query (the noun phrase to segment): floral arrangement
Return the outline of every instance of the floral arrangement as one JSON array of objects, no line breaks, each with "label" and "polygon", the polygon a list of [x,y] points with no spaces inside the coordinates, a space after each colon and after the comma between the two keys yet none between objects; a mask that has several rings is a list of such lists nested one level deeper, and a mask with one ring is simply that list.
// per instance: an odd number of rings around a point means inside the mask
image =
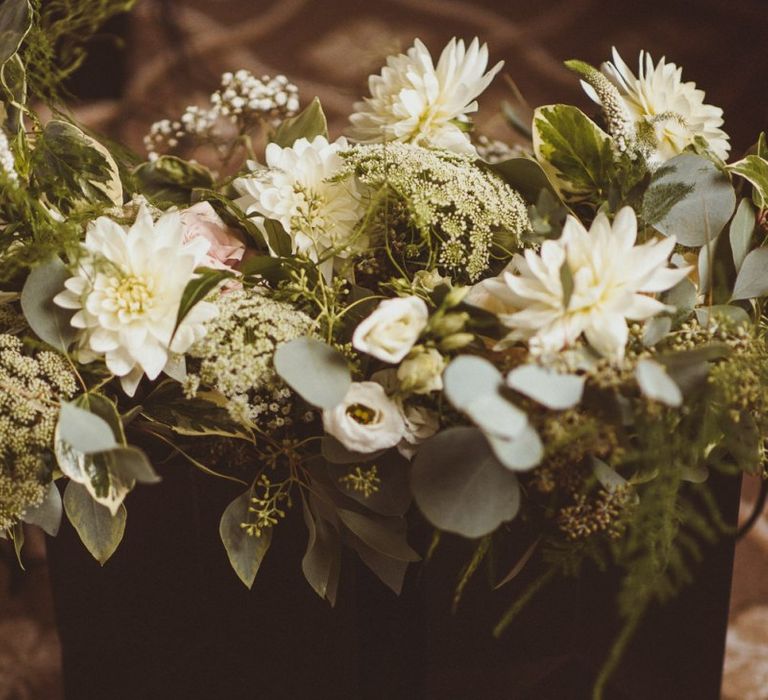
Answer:
[{"label": "floral arrangement", "polygon": [[[224,75],[207,108],[189,107],[179,120],[162,120],[149,129],[145,161],[90,134],[59,111],[45,123],[32,108],[32,97],[57,105],[61,96],[42,77],[73,68],[73,44],[51,36],[51,8],[26,0],[7,0],[0,8],[0,210],[0,529],[21,551],[24,522],[55,535],[63,512],[98,562],[106,563],[124,535],[130,490],[159,480],[169,455],[233,483],[233,501],[221,516],[220,534],[234,571],[248,587],[268,560],[272,533],[291,512],[301,513],[309,535],[302,573],[318,595],[335,604],[343,545],[398,593],[409,565],[430,555],[408,545],[414,527],[455,534],[475,541],[475,554],[458,575],[457,598],[480,564],[512,540],[525,542],[520,559],[500,583],[526,581],[495,633],[502,633],[522,605],[555,576],[577,576],[587,564],[624,570],[617,605],[627,627],[596,685],[596,697],[647,606],[674,593],[688,580],[702,543],[726,531],[707,484],[708,473],[762,472],[768,428],[768,351],[764,300],[768,293],[768,148],[763,134],[747,156],[727,164],[730,146],[721,115],[676,65],[642,54],[636,72],[617,53],[599,69],[575,60],[567,63],[593,103],[592,116],[573,106],[504,107],[517,133],[514,147],[474,134],[471,119],[478,98],[503,65],[490,68],[487,46],[452,39],[435,61],[420,40],[369,79],[370,95],[356,105],[346,137],[331,138],[318,100],[301,109],[297,88],[282,76],[258,78],[243,70]],[[98,2],[100,17],[125,8],[120,3]],[[75,24],[70,41],[89,32]],[[212,167],[193,159],[204,150]]]}]

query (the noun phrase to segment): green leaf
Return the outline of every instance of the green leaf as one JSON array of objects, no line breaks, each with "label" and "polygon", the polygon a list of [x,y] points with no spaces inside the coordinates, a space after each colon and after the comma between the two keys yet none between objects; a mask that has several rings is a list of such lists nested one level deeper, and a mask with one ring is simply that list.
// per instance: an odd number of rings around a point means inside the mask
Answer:
[{"label": "green leaf", "polygon": [[43,501],[39,504],[26,510],[22,518],[25,523],[38,526],[50,536],[56,536],[60,526],[63,511],[61,495],[55,483],[52,481],[48,484]]},{"label": "green leaf", "polygon": [[309,504],[302,491],[303,516],[308,530],[308,540],[306,552],[302,560],[302,570],[309,584],[321,598],[327,600],[331,605],[335,605],[341,562],[341,550],[339,534],[333,526],[325,519],[317,515],[317,509],[312,507],[312,495]]},{"label": "green leaf", "polygon": [[293,252],[293,243],[291,238],[279,221],[265,218],[262,224],[266,241],[271,251],[278,257],[290,257]]},{"label": "green leaf", "polygon": [[190,204],[192,197],[192,191],[198,189],[211,189],[214,184],[214,178],[209,169],[197,163],[189,162],[175,156],[164,155],[151,162],[143,163],[134,170],[134,175],[138,180],[141,192],[158,202],[165,202],[186,205]]},{"label": "green leaf", "polygon": [[757,155],[748,155],[743,159],[728,166],[728,170],[746,179],[753,187],[753,200],[756,206],[761,209],[768,206],[768,160]]},{"label": "green leaf", "polygon": [[6,63],[17,51],[32,26],[32,9],[28,0],[4,0],[0,6],[0,64]]},{"label": "green leaf", "polygon": [[542,190],[549,192],[560,202],[559,197],[555,188],[550,181],[541,165],[532,158],[519,157],[492,164],[485,164],[487,168],[499,175],[508,185],[514,189],[529,203],[536,203],[539,199]]},{"label": "green leaf", "polygon": [[59,307],[53,302],[53,298],[64,290],[64,283],[71,275],[62,261],[57,258],[52,258],[33,269],[28,276],[21,293],[21,307],[26,320],[33,332],[42,340],[58,350],[65,352],[75,339],[76,333],[70,322],[74,312]]},{"label": "green leaf", "polygon": [[753,235],[756,225],[756,211],[748,198],[742,198],[729,227],[729,236],[735,268],[738,273],[750,249]]},{"label": "green leaf", "polygon": [[555,181],[560,190],[577,198],[603,198],[609,187],[614,166],[610,137],[576,107],[565,105],[550,105],[536,109],[533,120],[533,147],[537,159],[551,180]]},{"label": "green leaf", "polygon": [[759,298],[768,295],[768,247],[753,250],[746,256],[736,279],[731,301]]},{"label": "green leaf", "polygon": [[71,403],[62,403],[60,411],[57,429],[58,437],[76,451],[86,454],[105,451],[118,446],[115,436],[109,424],[102,418]]},{"label": "green leaf", "polygon": [[327,122],[319,100],[316,96],[307,108],[294,117],[287,119],[280,124],[272,138],[271,141],[284,148],[292,146],[299,138],[305,138],[311,141],[315,136],[328,136]]},{"label": "green leaf", "polygon": [[234,571],[247,588],[251,588],[263,560],[270,546],[272,535],[272,528],[268,528],[262,531],[260,536],[249,535],[242,524],[249,521],[249,510],[252,494],[250,488],[230,503],[225,510],[220,520],[219,533]]},{"label": "green leaf", "polygon": [[281,345],[277,349],[274,358],[275,369],[284,381],[310,404],[325,409],[331,409],[340,403],[346,395],[351,384],[351,375],[346,359],[339,351],[320,341],[309,337],[303,337]]},{"label": "green leaf", "polygon": [[70,481],[65,489],[63,501],[64,511],[80,537],[82,542],[94,558],[102,565],[110,558],[123,538],[127,514],[125,507],[121,505],[113,518],[108,509],[94,500],[83,485]]},{"label": "green leaf", "polygon": [[236,275],[230,270],[222,270],[204,267],[196,268],[196,274],[194,278],[188,282],[183,292],[177,316],[174,333],[194,306],[205,299],[223,280],[230,279]]},{"label": "green leaf", "polygon": [[[722,172],[707,158],[690,154],[682,154],[671,159],[656,171],[644,196],[642,208],[646,222],[664,235],[675,236],[679,244],[691,247],[700,247],[715,239],[730,219],[736,204],[736,197],[728,176]],[[675,192],[667,207],[660,207],[656,201],[667,199],[669,192]],[[685,196],[680,196],[685,191]]]},{"label": "green leaf", "polygon": [[435,527],[471,538],[481,537],[495,530],[501,523],[511,520],[518,512],[520,501],[519,485],[515,474],[503,466],[493,454],[486,439],[478,429],[469,427],[454,427],[441,432],[421,445],[412,467],[411,483],[414,499],[425,516]]},{"label": "green leaf", "polygon": [[370,515],[363,515],[340,507],[337,512],[339,518],[344,525],[367,545],[376,551],[385,556],[402,561],[410,562],[420,560],[420,556],[407,544],[406,537],[407,530],[405,520],[401,517],[386,517]]},{"label": "green leaf", "polygon": [[671,377],[663,365],[649,359],[641,359],[638,363],[635,374],[640,389],[646,397],[672,407],[682,406],[683,398],[680,388]]},{"label": "green leaf", "polygon": [[534,365],[530,364],[520,366],[512,370],[507,376],[507,386],[525,395],[544,406],[554,410],[564,410],[578,404],[581,400],[586,377],[560,373]]},{"label": "green leaf", "polygon": [[656,356],[655,360],[664,366],[671,377],[680,388],[684,395],[689,395],[706,382],[710,362],[722,359],[730,353],[730,348],[722,343],[711,343],[693,349],[665,354]]}]

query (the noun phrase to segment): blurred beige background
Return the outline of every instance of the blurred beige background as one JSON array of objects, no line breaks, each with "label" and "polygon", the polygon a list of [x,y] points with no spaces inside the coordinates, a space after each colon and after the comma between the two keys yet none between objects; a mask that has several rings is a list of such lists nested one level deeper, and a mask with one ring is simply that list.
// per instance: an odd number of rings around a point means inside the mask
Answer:
[{"label": "blurred beige background", "polygon": [[[733,137],[734,155],[743,151],[768,124],[768,101],[764,93],[764,72],[768,63],[768,43],[759,28],[765,25],[766,0],[648,0],[638,3],[597,0],[505,0],[382,0],[364,5],[353,0],[141,0],[130,20],[113,26],[128,33],[124,71],[110,59],[99,59],[80,80],[80,94],[123,94],[122,99],[87,99],[77,106],[77,115],[92,127],[120,139],[141,152],[142,137],[152,122],[163,117],[176,118],[188,104],[204,104],[224,71],[246,68],[259,75],[284,73],[299,86],[304,103],[317,94],[321,99],[334,134],[342,132],[353,101],[365,92],[366,77],[379,68],[387,54],[408,47],[417,35],[436,53],[451,36],[479,37],[490,45],[492,61],[505,59],[505,72],[517,83],[531,106],[560,100],[590,108],[573,75],[561,66],[564,59],[578,57],[596,64],[607,58],[614,44],[632,66],[641,47],[685,66],[684,76],[707,91],[708,101],[725,108],[726,128]],[[61,697],[58,682],[59,650],[48,591],[43,544],[33,539],[26,555],[27,573],[18,572],[12,559],[0,562],[0,700],[56,700]],[[768,700],[768,518],[763,517],[737,548],[723,695],[724,700]],[[510,93],[499,78],[481,100],[480,130],[490,136],[508,136],[497,106]],[[742,518],[749,513],[759,486],[753,478],[744,485]]]}]

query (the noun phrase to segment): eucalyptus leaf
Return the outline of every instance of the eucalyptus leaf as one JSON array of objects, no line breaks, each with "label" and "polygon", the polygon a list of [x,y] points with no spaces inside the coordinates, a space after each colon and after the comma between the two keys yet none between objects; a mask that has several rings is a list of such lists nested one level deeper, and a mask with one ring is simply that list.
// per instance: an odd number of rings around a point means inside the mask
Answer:
[{"label": "eucalyptus leaf", "polygon": [[82,542],[95,559],[102,565],[110,558],[123,538],[127,515],[125,506],[121,505],[113,518],[107,508],[96,502],[90,495],[84,485],[70,481],[65,489],[63,501],[64,511],[77,532]]},{"label": "eucalyptus leaf", "polygon": [[527,416],[524,411],[518,408],[509,400],[496,391],[477,397],[463,410],[483,432],[504,439],[512,439],[520,435],[528,424]]},{"label": "eucalyptus leaf", "polygon": [[734,264],[737,272],[739,271],[750,249],[753,235],[756,225],[756,213],[754,207],[748,198],[742,198],[738,206],[729,228],[729,236],[733,257]]},{"label": "eucalyptus leaf", "polygon": [[698,291],[696,286],[689,278],[685,277],[663,295],[662,299],[664,303],[675,307],[678,316],[689,316],[696,304]]},{"label": "eucalyptus leaf", "polygon": [[350,545],[358,554],[363,562],[375,575],[397,595],[401,593],[409,562],[385,556],[375,549],[370,547],[358,537],[351,536]]},{"label": "eucalyptus leaf", "polygon": [[270,545],[272,537],[272,528],[263,529],[259,537],[248,533],[242,524],[248,522],[250,517],[249,510],[252,494],[250,488],[231,502],[224,511],[219,524],[219,533],[231,564],[235,572],[242,582],[250,589],[253,585],[256,576]]},{"label": "eucalyptus leaf", "polygon": [[641,359],[638,363],[635,374],[636,378],[641,390],[646,397],[672,407],[679,407],[683,400],[681,389],[670,376],[664,366],[650,359]]},{"label": "eucalyptus leaf", "polygon": [[739,175],[748,181],[753,187],[753,201],[758,208],[765,208],[768,204],[768,160],[758,155],[748,155],[743,159],[728,166],[728,170]]},{"label": "eucalyptus leaf", "polygon": [[555,410],[564,410],[577,405],[581,400],[583,393],[586,377],[561,373],[531,364],[518,366],[508,374],[506,380],[508,386],[548,408]]},{"label": "eucalyptus leaf", "polygon": [[480,357],[469,355],[460,355],[449,364],[443,374],[444,390],[446,396],[453,406],[459,410],[463,410],[479,397],[496,392],[503,382],[502,376],[492,363]]},{"label": "eucalyptus leaf", "polygon": [[515,471],[527,471],[540,463],[544,455],[544,448],[538,433],[529,423],[518,435],[511,439],[505,439],[492,434],[486,433],[486,437],[496,457],[505,468]]},{"label": "eucalyptus leaf", "polygon": [[33,12],[29,0],[4,0],[0,5],[0,64],[4,63],[17,53],[22,42],[31,28]]},{"label": "eucalyptus leaf", "polygon": [[284,120],[280,125],[273,136],[271,141],[284,148],[292,146],[299,138],[305,138],[311,141],[316,136],[328,136],[327,122],[319,100],[316,96],[310,104],[300,113],[294,117]]},{"label": "eucalyptus leaf", "polygon": [[600,484],[605,490],[612,493],[618,488],[626,487],[628,482],[616,471],[603,461],[593,455],[592,460],[592,465],[593,473]]},{"label": "eucalyptus leaf", "polygon": [[[736,205],[736,197],[729,179],[709,158],[686,153],[672,158],[656,171],[644,196],[642,208],[646,222],[666,236],[675,236],[679,244],[691,247],[700,247],[715,239],[730,219]],[[650,204],[672,190],[677,191],[665,209]],[[654,210],[653,216],[648,213],[649,208]]]},{"label": "eucalyptus leaf", "polygon": [[54,297],[64,290],[64,283],[71,275],[62,261],[58,258],[52,258],[31,270],[27,278],[21,293],[21,307],[26,320],[33,332],[42,340],[61,352],[65,352],[75,339],[76,333],[70,322],[73,315],[72,311],[61,308],[53,302]]},{"label": "eucalyptus leaf", "polygon": [[731,301],[759,298],[768,295],[768,247],[753,249],[745,258],[736,279]]},{"label": "eucalyptus leaf", "polygon": [[364,464],[376,460],[383,452],[383,450],[367,453],[362,453],[350,451],[335,438],[329,435],[324,435],[321,440],[321,452],[324,458],[329,462],[333,464],[343,465],[352,464]]},{"label": "eucalyptus leaf", "polygon": [[644,324],[643,329],[642,341],[644,346],[649,348],[654,346],[667,336],[671,329],[672,325],[672,319],[668,316],[657,316],[650,319]]},{"label": "eucalyptus leaf", "polygon": [[59,491],[55,483],[51,480],[46,489],[45,495],[41,503],[27,509],[24,514],[22,520],[26,523],[40,527],[46,533],[51,536],[55,536],[58,534],[63,512],[62,499]]},{"label": "eucalyptus leaf", "polygon": [[346,395],[351,385],[351,375],[346,359],[339,351],[320,341],[309,337],[302,337],[283,344],[278,347],[274,357],[275,370],[285,382],[309,403],[322,409],[331,409],[340,403]]},{"label": "eucalyptus leaf", "polygon": [[423,443],[413,463],[411,481],[414,499],[425,516],[435,527],[471,538],[481,537],[492,532],[502,523],[513,519],[518,511],[520,503],[519,483],[514,473],[502,465],[493,454],[486,439],[478,429],[470,427],[454,427],[443,431]]},{"label": "eucalyptus leaf", "polygon": [[97,415],[65,401],[61,406],[57,428],[58,437],[76,451],[86,454],[106,451],[118,446],[114,433],[107,421]]},{"label": "eucalyptus leaf", "polygon": [[697,320],[701,325],[706,326],[718,319],[724,319],[736,324],[750,324],[751,320],[749,314],[743,308],[733,305],[713,305],[715,306],[697,308],[695,312]]}]

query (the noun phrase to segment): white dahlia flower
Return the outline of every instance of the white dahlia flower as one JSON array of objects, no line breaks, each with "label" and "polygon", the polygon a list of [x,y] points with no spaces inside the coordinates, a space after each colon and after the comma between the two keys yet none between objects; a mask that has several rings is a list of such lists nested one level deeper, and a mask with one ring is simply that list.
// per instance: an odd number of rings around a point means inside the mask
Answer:
[{"label": "white dahlia flower", "polygon": [[144,373],[154,380],[173,359],[171,354],[181,354],[205,334],[204,323],[216,315],[216,306],[204,301],[195,305],[174,333],[174,329],[184,289],[208,251],[209,242],[202,238],[196,238],[187,244],[183,243],[184,227],[179,213],[164,214],[156,223],[142,204],[132,226],[127,228],[106,217],[99,217],[89,228],[75,275],[65,282],[65,290],[55,297],[55,304],[76,311],[70,323],[80,331],[78,342],[78,360],[87,363],[103,356],[108,369],[119,378],[126,393],[132,396]]},{"label": "white dahlia flower", "polygon": [[453,38],[445,47],[436,66],[426,46],[418,38],[407,53],[389,57],[380,74],[369,77],[370,97],[355,105],[355,113],[350,116],[353,138],[363,143],[397,141],[473,155],[475,150],[461,125],[469,122],[468,114],[478,111],[476,99],[488,86],[504,63],[500,61],[487,73],[488,49],[475,38],[466,49],[464,41]]},{"label": "white dahlia flower", "polygon": [[[682,69],[662,58],[655,66],[650,55],[645,52],[640,52],[638,76],[637,77],[613,48],[613,61],[603,64],[603,71],[617,86],[630,112],[638,124],[652,127],[656,142],[655,149],[652,155],[652,161],[663,162],[679,154],[699,136],[706,140],[711,151],[723,160],[727,159],[730,148],[728,135],[720,128],[723,124],[722,109],[704,103],[705,92],[696,88],[695,82],[682,82]],[[587,90],[591,97],[599,101],[593,91]]]},{"label": "white dahlia flower", "polygon": [[366,248],[368,242],[355,228],[364,211],[360,193],[354,178],[332,181],[345,163],[339,154],[349,146],[343,137],[330,144],[324,136],[317,136],[311,142],[305,138],[298,139],[291,147],[283,148],[272,142],[266,148],[266,168],[257,165],[250,175],[236,180],[235,185],[244,196],[240,201],[249,215],[255,214],[279,221],[292,240],[292,252],[322,263],[321,268],[326,277],[331,277],[334,257],[343,258]]},{"label": "white dahlia flower", "polygon": [[[532,352],[546,355],[555,353],[576,341],[583,333],[594,350],[613,361],[622,361],[628,337],[627,320],[642,321],[670,308],[648,294],[668,290],[685,277],[691,268],[669,268],[668,260],[675,244],[674,236],[636,245],[637,223],[634,211],[628,206],[619,211],[612,225],[605,214],[599,214],[588,232],[576,218],[569,216],[559,240],[543,242],[540,253],[526,249],[525,256],[515,255],[511,266],[503,275],[507,287],[504,302],[518,310],[500,314],[501,320],[512,329],[509,340],[528,340]],[[562,281],[570,275],[573,291],[567,295]],[[564,266],[569,275],[563,275]]]}]

